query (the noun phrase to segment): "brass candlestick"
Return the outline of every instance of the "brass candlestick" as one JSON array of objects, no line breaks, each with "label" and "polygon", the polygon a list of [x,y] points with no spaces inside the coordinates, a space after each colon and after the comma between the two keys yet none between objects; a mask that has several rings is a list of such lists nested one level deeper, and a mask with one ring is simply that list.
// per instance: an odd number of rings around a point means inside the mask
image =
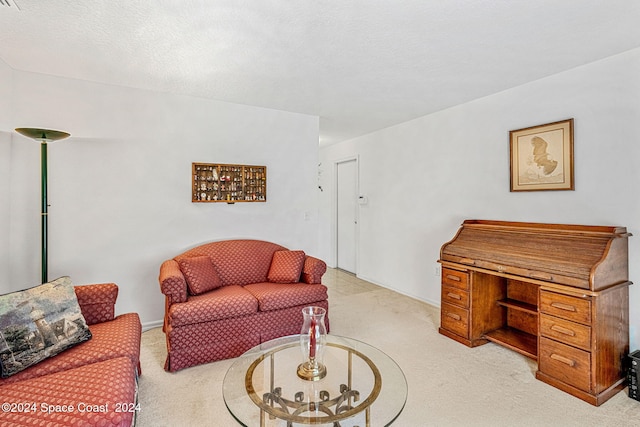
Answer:
[{"label": "brass candlestick", "polygon": [[301,378],[308,381],[316,381],[320,380],[326,376],[327,370],[323,364],[316,361],[315,358],[311,358],[307,361],[302,363],[298,366],[297,375]]}]

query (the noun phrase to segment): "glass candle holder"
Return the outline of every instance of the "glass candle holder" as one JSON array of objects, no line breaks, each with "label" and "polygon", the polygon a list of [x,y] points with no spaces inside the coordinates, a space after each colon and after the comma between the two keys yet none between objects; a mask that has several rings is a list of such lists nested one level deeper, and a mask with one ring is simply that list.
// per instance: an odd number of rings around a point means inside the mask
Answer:
[{"label": "glass candle holder", "polygon": [[303,361],[298,367],[297,373],[300,378],[311,381],[316,381],[325,377],[326,373],[326,368],[323,363],[323,356],[326,343],[326,328],[324,319],[327,311],[324,308],[316,306],[309,306],[302,309],[303,319],[303,323],[300,335],[300,343]]}]

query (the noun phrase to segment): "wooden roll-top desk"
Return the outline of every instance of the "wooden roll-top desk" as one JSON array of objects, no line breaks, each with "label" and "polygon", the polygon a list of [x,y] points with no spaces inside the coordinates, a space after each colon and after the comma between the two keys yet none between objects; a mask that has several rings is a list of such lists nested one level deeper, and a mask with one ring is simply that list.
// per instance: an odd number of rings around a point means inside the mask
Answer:
[{"label": "wooden roll-top desk", "polygon": [[514,350],[537,361],[536,378],[596,406],[601,404],[625,387],[625,360],[629,351],[628,240],[629,234],[624,227],[568,225],[477,220],[466,220],[453,239],[442,246],[439,261],[442,265],[441,314],[440,333],[470,347],[480,345],[490,341]]}]

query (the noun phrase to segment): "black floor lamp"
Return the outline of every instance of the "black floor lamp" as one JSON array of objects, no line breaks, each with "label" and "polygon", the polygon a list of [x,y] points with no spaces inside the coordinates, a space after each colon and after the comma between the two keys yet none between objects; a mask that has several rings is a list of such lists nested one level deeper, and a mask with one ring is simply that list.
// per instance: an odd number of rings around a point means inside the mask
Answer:
[{"label": "black floor lamp", "polygon": [[47,227],[48,223],[47,184],[47,144],[69,137],[70,133],[54,130],[30,128],[16,128],[16,132],[41,143],[41,229],[42,235],[41,239],[42,259],[42,283],[48,282],[48,252],[47,254],[48,231]]}]

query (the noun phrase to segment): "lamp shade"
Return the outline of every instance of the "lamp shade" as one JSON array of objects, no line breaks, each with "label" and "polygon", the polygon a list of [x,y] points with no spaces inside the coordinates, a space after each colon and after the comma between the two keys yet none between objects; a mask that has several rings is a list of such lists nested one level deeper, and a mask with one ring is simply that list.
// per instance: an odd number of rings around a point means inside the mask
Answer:
[{"label": "lamp shade", "polygon": [[15,131],[22,135],[40,142],[52,142],[66,138],[70,136],[70,134],[62,131],[52,130],[47,129],[27,128],[16,128]]}]

